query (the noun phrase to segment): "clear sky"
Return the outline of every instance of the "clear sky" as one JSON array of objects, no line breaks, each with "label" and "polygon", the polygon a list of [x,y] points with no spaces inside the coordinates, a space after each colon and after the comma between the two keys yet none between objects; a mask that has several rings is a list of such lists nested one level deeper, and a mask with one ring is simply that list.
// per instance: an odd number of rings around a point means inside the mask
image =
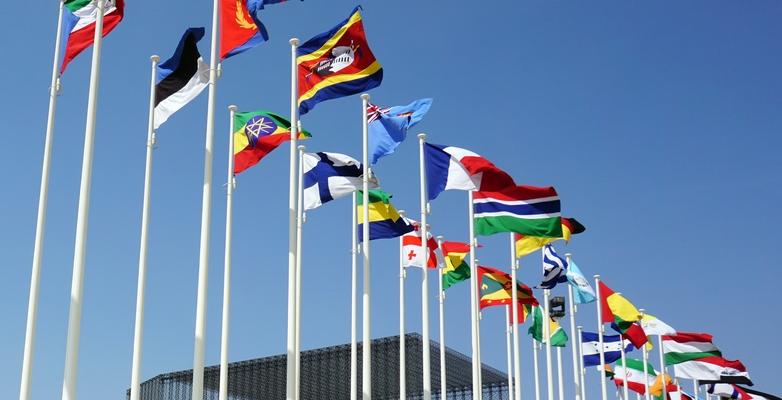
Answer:
[{"label": "clear sky", "polygon": [[[432,2],[403,0],[365,2],[364,22],[372,49],[386,70],[382,85],[371,92],[375,104],[402,105],[421,97],[434,97],[432,110],[411,133],[427,132],[432,142],[469,148],[489,158],[521,183],[557,187],[565,215],[577,217],[588,229],[559,252],[569,251],[586,274],[600,273],[612,288],[680,330],[711,333],[727,357],[744,361],[758,389],[780,393],[778,331],[781,325],[777,256],[779,218],[782,117],[782,1],[564,2],[560,1]],[[78,393],[85,400],[121,398],[129,387],[146,135],[150,54],[168,57],[187,26],[210,26],[211,1],[128,1],[125,21],[104,41],[85,282]],[[6,57],[0,68],[3,194],[0,198],[0,386],[8,399],[18,395],[57,3],[50,1],[30,9],[25,2],[9,2],[0,32]],[[160,127],[154,158],[143,378],[192,367],[206,98],[204,94]],[[288,149],[286,144],[239,178],[235,198],[231,361],[284,353],[286,338]],[[219,362],[228,121],[227,105],[289,113],[289,37],[308,38],[332,27],[347,16],[356,2],[307,0],[269,7],[264,15],[272,40],[225,63],[218,89],[207,331],[207,365]],[[65,75],[57,112],[33,382],[34,400],[60,398],[90,60],[89,51],[76,58]],[[304,236],[302,344],[307,349],[349,342],[350,203],[346,198],[308,213]],[[361,100],[356,96],[320,103],[302,122],[313,135],[307,149],[360,155]],[[398,334],[398,241],[373,241],[373,337]],[[392,156],[382,159],[375,170],[399,209],[418,210],[417,147],[410,139]],[[447,191],[432,204],[431,226],[450,240],[467,240],[466,194]],[[468,288],[463,284],[448,290],[446,318],[448,345],[469,355]],[[505,370],[504,310],[491,308],[482,314],[483,361]],[[508,236],[481,238],[480,263],[508,269]],[[408,273],[408,329],[421,332],[419,270]],[[534,285],[540,278],[539,257],[522,258],[521,280]],[[531,395],[530,340],[522,338],[524,399]],[[594,331],[594,306],[578,314],[579,323]],[[589,391],[596,394],[597,374],[589,370]],[[432,332],[438,319],[432,284]],[[208,59],[208,36],[200,46]]]}]

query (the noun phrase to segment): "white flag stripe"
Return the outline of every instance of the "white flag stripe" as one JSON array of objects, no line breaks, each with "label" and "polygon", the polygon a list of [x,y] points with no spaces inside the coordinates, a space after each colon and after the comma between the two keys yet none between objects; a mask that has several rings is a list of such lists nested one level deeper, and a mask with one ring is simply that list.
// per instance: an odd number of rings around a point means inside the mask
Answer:
[{"label": "white flag stripe", "polygon": [[521,219],[544,219],[548,218],[557,217],[561,215],[560,213],[552,213],[548,214],[544,213],[543,214],[521,215],[504,211],[499,211],[497,212],[485,212],[475,213],[475,218],[492,217],[506,216],[513,217]]},{"label": "white flag stripe", "polygon": [[663,346],[665,353],[686,353],[709,352],[717,351],[719,350],[716,346],[711,343],[705,342],[690,342],[682,343],[671,340],[663,340]]},{"label": "white flag stripe", "polygon": [[[92,2],[73,13],[78,18],[79,18],[76,24],[70,32],[75,32],[82,29],[91,24],[95,23],[97,20],[97,6],[96,2]],[[104,17],[108,15],[116,10],[116,4],[112,1],[105,6]]]},{"label": "white flag stripe", "polygon": [[474,204],[483,203],[498,203],[508,205],[527,205],[536,204],[544,202],[554,201],[559,200],[559,196],[551,196],[547,197],[525,200],[502,200],[494,198],[488,198],[474,199],[473,202]]},{"label": "white flag stripe", "polygon": [[158,104],[154,110],[154,127],[156,130],[164,123],[176,112],[182,108],[196,97],[208,86],[209,76],[209,65],[204,62],[200,57],[198,60],[198,68],[197,72],[187,83],[183,88],[169,96]]},{"label": "white flag stripe", "polygon": [[674,373],[677,378],[694,379],[703,381],[710,380],[720,380],[724,376],[748,376],[747,372],[742,372],[735,369],[700,361],[690,361],[674,365]]}]

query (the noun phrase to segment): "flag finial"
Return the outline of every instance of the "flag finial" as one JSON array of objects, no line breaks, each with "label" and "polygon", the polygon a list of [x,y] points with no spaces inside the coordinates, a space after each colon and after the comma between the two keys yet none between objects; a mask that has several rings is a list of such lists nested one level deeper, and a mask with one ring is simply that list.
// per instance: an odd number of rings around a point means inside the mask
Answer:
[{"label": "flag finial", "polygon": [[299,42],[299,39],[294,37],[289,40],[289,44],[291,44],[293,46],[298,46]]}]

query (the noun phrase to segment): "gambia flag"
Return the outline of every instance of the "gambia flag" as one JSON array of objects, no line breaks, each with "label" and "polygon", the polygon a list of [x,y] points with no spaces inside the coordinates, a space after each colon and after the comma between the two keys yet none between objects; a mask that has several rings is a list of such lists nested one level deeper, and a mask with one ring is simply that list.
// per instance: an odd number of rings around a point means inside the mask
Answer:
[{"label": "gambia flag", "polygon": [[541,237],[559,238],[563,236],[560,214],[560,201],[556,191],[553,187],[511,186],[499,192],[480,191],[475,192],[473,203],[476,234],[484,236],[504,232],[513,232],[525,235]]},{"label": "gambia flag", "polygon": [[[289,141],[291,136],[290,121],[272,112],[262,110],[250,112],[235,112],[233,123],[234,131],[234,173],[237,174],[256,164],[264,157],[284,142]],[[302,129],[299,133],[299,140],[306,139],[312,137],[308,131]]]},{"label": "gambia flag", "polygon": [[[528,329],[528,333],[538,342],[545,343],[544,334],[544,316],[540,306],[533,307],[532,315],[533,313],[533,321],[532,326]],[[549,318],[549,328],[551,345],[557,347],[565,347],[568,340],[568,336],[557,321],[553,318]]]},{"label": "gambia flag", "polygon": [[470,268],[468,264],[465,260],[471,249],[469,244],[458,242],[443,242],[441,248],[444,258],[444,267],[442,270],[443,291],[444,290],[459,282],[465,281],[470,278]]},{"label": "gambia flag", "polygon": [[[368,194],[369,204],[367,205],[369,218],[369,240],[392,238],[398,237],[414,230],[414,226],[407,223],[390,202],[391,195],[381,190],[369,190]],[[362,191],[356,191],[357,198],[358,236],[359,242],[363,242],[364,207]]]},{"label": "gambia flag", "polygon": [[650,363],[646,364],[647,371],[644,374],[644,362],[640,360],[629,358],[625,358],[625,366],[621,359],[617,361],[614,367],[614,381],[617,387],[623,387],[626,379],[628,389],[640,394],[645,394],[645,390],[646,382],[648,382],[650,389],[657,376],[656,372]]},{"label": "gambia flag", "polygon": [[561,217],[562,232],[562,236],[557,238],[549,237],[541,237],[518,234],[515,235],[516,257],[519,258],[532,253],[540,249],[544,246],[558,240],[562,240],[569,241],[573,234],[579,234],[585,231],[586,228],[574,218],[569,218]]},{"label": "gambia flag", "polygon": [[63,59],[60,69],[60,74],[64,72],[69,63],[78,55],[93,44],[94,40],[98,10],[98,1],[105,1],[103,23],[103,36],[108,35],[121,21],[124,15],[124,0],[65,0],[63,14],[63,42],[66,43]]}]

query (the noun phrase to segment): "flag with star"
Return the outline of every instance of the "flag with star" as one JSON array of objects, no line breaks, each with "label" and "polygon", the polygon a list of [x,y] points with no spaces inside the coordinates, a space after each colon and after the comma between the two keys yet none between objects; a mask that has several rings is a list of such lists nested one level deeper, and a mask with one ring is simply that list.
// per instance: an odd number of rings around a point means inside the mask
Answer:
[{"label": "flag with star", "polygon": [[[234,138],[234,173],[237,174],[256,164],[264,157],[284,142],[290,140],[290,121],[272,112],[262,110],[250,112],[236,112],[233,120]],[[299,133],[299,140],[310,138],[310,133],[302,129]]]}]

